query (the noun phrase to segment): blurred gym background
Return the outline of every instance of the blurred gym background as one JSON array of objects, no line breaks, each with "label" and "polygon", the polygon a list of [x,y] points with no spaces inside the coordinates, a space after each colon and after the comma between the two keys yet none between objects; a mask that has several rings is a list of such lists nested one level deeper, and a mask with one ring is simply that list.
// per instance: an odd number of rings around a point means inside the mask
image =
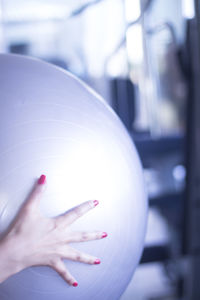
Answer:
[{"label": "blurred gym background", "polygon": [[86,82],[102,95],[114,109],[124,123],[135,143],[142,161],[148,193],[150,207],[147,233],[144,251],[140,264],[121,300],[200,300],[200,137],[200,68],[200,0],[28,0],[0,0],[0,51],[33,56],[48,61],[73,73]]}]

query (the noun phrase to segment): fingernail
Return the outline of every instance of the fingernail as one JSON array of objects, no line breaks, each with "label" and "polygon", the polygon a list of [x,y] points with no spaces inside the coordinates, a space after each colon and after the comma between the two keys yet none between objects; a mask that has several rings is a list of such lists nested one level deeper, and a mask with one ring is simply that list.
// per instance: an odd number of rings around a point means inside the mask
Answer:
[{"label": "fingernail", "polygon": [[96,206],[100,203],[99,202],[98,200],[94,200],[93,202],[95,207]]},{"label": "fingernail", "polygon": [[108,234],[105,232],[103,232],[102,237],[103,238],[107,237]]},{"label": "fingernail", "polygon": [[38,180],[38,184],[44,184],[46,179],[46,176],[45,175],[41,175],[39,179]]},{"label": "fingernail", "polygon": [[100,264],[102,262],[98,259],[97,258],[94,262],[94,264]]},{"label": "fingernail", "polygon": [[77,281],[76,283],[75,281],[73,284],[74,287],[77,287],[78,285]]}]

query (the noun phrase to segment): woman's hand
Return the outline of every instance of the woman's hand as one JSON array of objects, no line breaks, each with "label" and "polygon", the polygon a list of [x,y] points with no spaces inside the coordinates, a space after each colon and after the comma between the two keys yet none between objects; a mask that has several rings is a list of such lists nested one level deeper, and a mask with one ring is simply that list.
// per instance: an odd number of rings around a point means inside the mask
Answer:
[{"label": "woman's hand", "polygon": [[89,264],[99,264],[100,260],[96,257],[80,252],[69,246],[70,242],[83,242],[103,238],[108,235],[104,232],[74,232],[70,231],[70,225],[80,217],[96,206],[99,202],[96,200],[86,202],[74,208],[67,213],[56,218],[46,218],[40,214],[39,203],[45,187],[46,179],[45,175],[41,175],[38,181],[35,185],[27,200],[19,212],[8,233],[0,242],[0,283],[12,275],[28,267],[42,265],[49,266],[59,273],[62,278],[70,285],[77,286],[77,282],[67,269],[62,259],[67,259],[81,262]]}]

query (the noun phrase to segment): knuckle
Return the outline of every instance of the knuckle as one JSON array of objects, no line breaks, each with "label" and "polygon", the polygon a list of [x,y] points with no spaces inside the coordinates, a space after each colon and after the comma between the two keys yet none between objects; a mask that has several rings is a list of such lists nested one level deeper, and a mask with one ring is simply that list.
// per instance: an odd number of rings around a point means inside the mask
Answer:
[{"label": "knuckle", "polygon": [[82,209],[80,207],[76,207],[78,208],[75,208],[74,212],[78,217],[82,216]]},{"label": "knuckle", "polygon": [[40,194],[40,192],[37,186],[32,192],[30,197],[31,197],[32,200],[35,199],[33,200],[37,199]]},{"label": "knuckle", "polygon": [[52,257],[51,259],[50,257],[50,265],[55,268],[58,269],[60,264],[60,260],[56,257]]},{"label": "knuckle", "polygon": [[[31,203],[26,203],[24,207],[23,208],[22,214],[23,212],[23,214],[28,216],[29,215],[31,214],[33,210],[33,205],[32,207]],[[29,200],[32,201],[32,199]]]},{"label": "knuckle", "polygon": [[84,232],[82,234],[82,241],[84,241],[88,240],[88,234]]},{"label": "knuckle", "polygon": [[60,270],[59,273],[62,277],[67,278],[67,272],[64,270]]},{"label": "knuckle", "polygon": [[52,222],[49,222],[49,227],[51,231],[54,231],[58,229],[59,225],[59,223],[57,219],[51,219],[50,221]]},{"label": "knuckle", "polygon": [[80,254],[76,254],[76,259],[77,261],[81,261],[82,260],[82,256]]}]

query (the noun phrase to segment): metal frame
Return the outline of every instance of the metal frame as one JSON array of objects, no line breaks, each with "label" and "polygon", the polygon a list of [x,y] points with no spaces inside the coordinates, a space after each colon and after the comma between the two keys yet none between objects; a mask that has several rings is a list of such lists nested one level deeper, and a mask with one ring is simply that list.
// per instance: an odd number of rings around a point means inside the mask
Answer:
[{"label": "metal frame", "polygon": [[188,118],[187,122],[188,126],[187,131],[187,151],[186,155],[187,161],[187,183],[185,205],[185,229],[183,249],[184,254],[188,255],[188,267],[185,279],[185,292],[184,299],[196,300],[200,300],[200,0],[195,0],[195,18],[188,23],[188,58],[189,56],[188,73],[189,88],[188,99]]}]

